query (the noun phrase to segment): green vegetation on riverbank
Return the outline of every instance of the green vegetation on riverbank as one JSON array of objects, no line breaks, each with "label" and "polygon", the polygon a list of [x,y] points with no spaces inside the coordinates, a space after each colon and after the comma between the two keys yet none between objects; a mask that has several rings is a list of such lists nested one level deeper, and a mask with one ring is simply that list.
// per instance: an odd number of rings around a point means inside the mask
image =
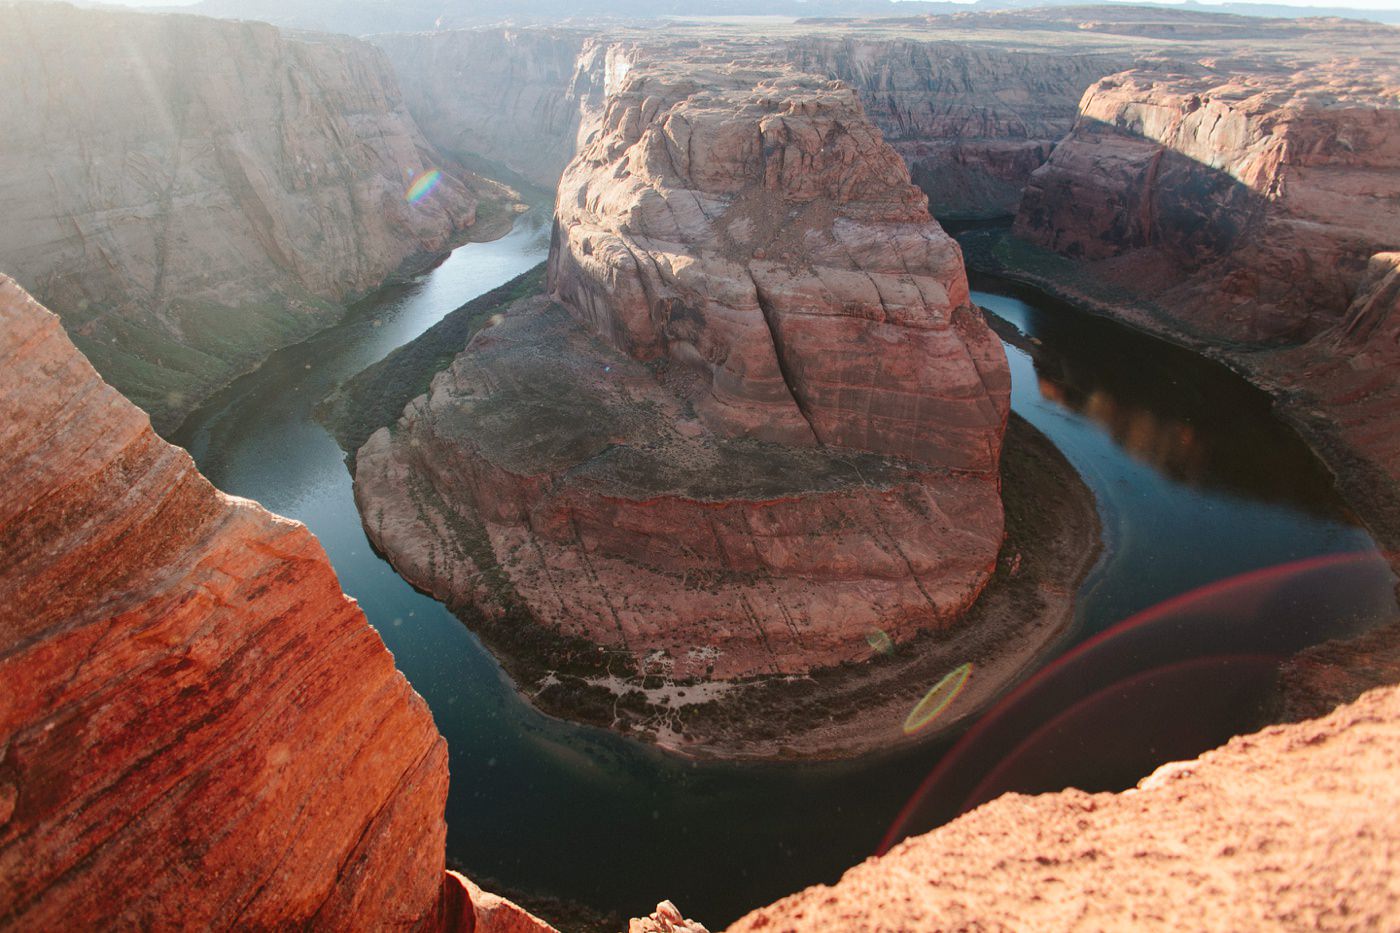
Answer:
[{"label": "green vegetation on riverbank", "polygon": [[316,413],[351,459],[374,431],[396,422],[408,402],[427,391],[434,376],[448,366],[489,318],[516,300],[539,292],[544,288],[545,264],[541,263],[527,272],[457,308],[422,334],[349,380],[319,406]]}]

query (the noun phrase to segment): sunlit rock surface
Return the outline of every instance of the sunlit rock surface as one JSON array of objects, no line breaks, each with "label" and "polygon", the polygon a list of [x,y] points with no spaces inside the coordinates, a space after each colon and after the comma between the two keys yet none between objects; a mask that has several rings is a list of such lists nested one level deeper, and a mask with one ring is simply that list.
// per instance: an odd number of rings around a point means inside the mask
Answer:
[{"label": "sunlit rock surface", "polygon": [[[344,595],[320,545],[305,527],[215,490],[195,469],[187,453],[156,438],[145,415],[103,382],[48,313],[9,279],[0,277],[0,684],[0,925],[17,929],[158,928],[473,929],[449,923],[443,895],[447,750],[423,701],[412,691],[356,604]],[[476,930],[523,929],[493,923],[477,923]]]},{"label": "sunlit rock surface", "polygon": [[379,285],[402,265],[438,253],[474,225],[481,194],[446,176],[429,196],[413,204],[404,199],[410,181],[438,161],[404,107],[394,75],[381,52],[354,39],[304,34],[293,40],[262,23],[79,9],[56,3],[21,3],[0,6],[0,122],[7,128],[0,152],[0,266],[59,314],[70,334],[108,380],[150,412],[161,430],[171,428],[205,396],[276,349],[336,321],[345,301]]},{"label": "sunlit rock surface", "polygon": [[938,466],[986,472],[995,470],[1007,409],[1009,377],[1000,344],[970,304],[959,249],[928,215],[925,198],[909,184],[906,167],[865,117],[857,96],[846,86],[782,70],[644,64],[634,67],[611,89],[601,121],[561,182],[550,270],[551,289],[585,326],[610,345],[640,361],[667,361],[698,382],[688,394],[702,421],[719,433],[796,444],[818,443],[910,458]]},{"label": "sunlit rock surface", "polygon": [[1127,72],[1102,79],[1084,94],[1079,122],[1028,187],[1016,227],[1018,235],[1077,259],[1110,259],[1167,287],[1151,297],[1187,325],[1212,338],[1245,341],[1311,339],[1342,319],[1374,254],[1395,248],[1400,216],[1400,72],[1377,73],[1365,62],[1291,71],[1286,64],[1262,64],[1252,71],[1190,70]]},{"label": "sunlit rock surface", "polygon": [[1088,794],[1075,790],[1037,796],[1007,795],[851,870],[834,886],[817,886],[749,914],[730,929],[737,931],[1000,929],[1377,929],[1390,925],[1400,907],[1396,870],[1400,857],[1400,689],[1386,686],[1321,719],[1265,729],[1190,761],[1166,765],[1125,794]]}]

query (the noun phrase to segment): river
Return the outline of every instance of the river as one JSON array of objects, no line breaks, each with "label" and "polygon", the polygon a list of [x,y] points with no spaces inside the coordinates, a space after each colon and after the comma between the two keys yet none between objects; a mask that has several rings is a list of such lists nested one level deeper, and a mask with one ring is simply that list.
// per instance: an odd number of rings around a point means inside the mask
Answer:
[{"label": "river", "polygon": [[[556,898],[615,916],[642,915],[666,897],[715,929],[762,903],[816,882],[829,882],[873,852],[903,806],[949,748],[946,741],[847,763],[734,765],[685,761],[605,732],[544,718],[518,697],[490,654],[446,608],[407,585],[370,547],[361,529],[342,452],[313,416],[313,406],[339,383],[425,330],[449,311],[543,260],[549,229],[528,214],[509,235],[492,243],[463,245],[437,267],[354,306],[342,323],[277,354],[194,413],[174,436],[216,486],[306,523],[323,542],[346,592],[356,598],[433,714],[450,748],[449,861],[487,887],[543,905]],[[1022,333],[1007,346],[1013,374],[1013,407],[1060,446],[1098,498],[1107,551],[1078,594],[1075,641],[1172,596],[1244,572],[1317,555],[1374,551],[1373,541],[1346,512],[1324,470],[1293,432],[1271,414],[1267,398],[1230,372],[1184,351],[995,280],[977,280],[975,299]],[[1346,634],[1375,624],[1395,610],[1389,573],[1371,573],[1348,592],[1348,611],[1326,634]]]}]

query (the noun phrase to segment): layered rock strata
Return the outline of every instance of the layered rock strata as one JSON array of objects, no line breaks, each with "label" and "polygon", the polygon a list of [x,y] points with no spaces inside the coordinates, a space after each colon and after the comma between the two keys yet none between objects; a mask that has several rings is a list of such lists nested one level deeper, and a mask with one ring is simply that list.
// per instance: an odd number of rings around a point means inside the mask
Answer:
[{"label": "layered rock strata", "polygon": [[1365,64],[1293,71],[1283,65],[1266,65],[1247,73],[1195,69],[1195,73],[1127,72],[1103,79],[1085,93],[1076,127],[1029,185],[1017,219],[1016,234],[1069,256],[1090,261],[1116,259],[1104,272],[1127,279],[1155,266],[1153,279],[1168,286],[1153,298],[1190,327],[1213,339],[1252,342],[1302,342],[1339,323],[1359,288],[1372,255],[1395,248],[1400,213],[1400,75],[1375,74]]},{"label": "layered rock strata", "polygon": [[1386,686],[1321,719],[1273,728],[1233,740],[1193,761],[1168,764],[1123,794],[1089,794],[1075,790],[1037,796],[1005,795],[926,835],[915,837],[851,870],[834,886],[817,886],[754,912],[731,927],[735,931],[946,929],[1182,929],[1372,929],[1386,926],[1400,909],[1395,867],[1400,858],[1400,689]]},{"label": "layered rock strata", "polygon": [[1010,41],[1004,49],[992,45],[908,38],[893,39],[858,34],[851,36],[814,35],[783,43],[780,55],[803,70],[846,81],[858,91],[873,122],[908,163],[914,181],[929,197],[931,211],[940,218],[977,218],[1014,215],[1029,176],[1045,162],[1056,142],[1072,128],[1083,91],[1099,78],[1134,64],[1131,50],[1076,50],[1072,41],[1062,49],[1025,49]]},{"label": "layered rock strata", "polygon": [[149,411],[164,431],[211,391],[277,348],[334,322],[347,300],[377,286],[405,264],[437,254],[474,226],[481,197],[504,197],[482,181],[443,176],[431,194],[411,204],[404,195],[413,178],[440,162],[407,113],[388,62],[379,51],[353,39],[304,35],[291,40],[269,26],[183,16],[80,10],[62,4],[20,3],[0,7],[0,121],[8,128],[0,156],[0,200],[7,221],[0,230],[0,267],[59,313],[66,328],[107,379]]},{"label": "layered rock strata", "polygon": [[881,142],[851,89],[787,71],[639,63],[609,91],[604,118],[562,183],[550,275],[555,295],[519,303],[480,334],[392,429],[379,430],[356,455],[356,492],[368,532],[406,577],[452,603],[603,647],[612,673],[723,679],[802,671],[869,656],[873,630],[899,643],[920,630],[949,625],[972,603],[993,570],[1003,528],[996,467],[1008,409],[1009,377],[1001,347],[970,303],[958,249],[930,218],[899,157]]},{"label": "layered rock strata", "polygon": [[868,121],[852,89],[805,75],[760,69],[635,66],[611,93],[600,126],[561,180],[550,268],[551,289],[580,322],[610,345],[639,361],[669,362],[696,382],[685,393],[706,425],[719,433],[791,444],[848,447],[976,472],[994,472],[1006,419],[1009,378],[1000,344],[970,304],[959,249],[928,215],[925,198],[909,184],[907,169]]},{"label": "layered rock strata", "polygon": [[[1077,127],[1033,178],[1016,223],[1017,235],[1082,261],[1082,275],[1119,290],[1110,305],[1141,324],[1219,351],[1285,400],[1285,411],[1330,460],[1346,491],[1390,547],[1400,544],[1400,457],[1394,413],[1400,410],[1400,384],[1392,377],[1400,352],[1395,323],[1400,307],[1396,249],[1400,232],[1400,79],[1389,57],[1295,68],[1287,62],[1255,64],[1250,71],[1130,72],[1107,78],[1086,93]],[[1394,37],[1377,41],[1376,53],[1400,49]]]},{"label": "layered rock strata", "polygon": [[147,417],[101,380],[66,337],[58,321],[6,278],[0,280],[0,636],[0,802],[0,922],[37,930],[120,922],[134,926],[416,926],[435,922],[443,879],[447,750],[423,701],[411,690],[355,603],[342,594],[323,550],[305,527],[213,490],[185,453],[154,436]]}]

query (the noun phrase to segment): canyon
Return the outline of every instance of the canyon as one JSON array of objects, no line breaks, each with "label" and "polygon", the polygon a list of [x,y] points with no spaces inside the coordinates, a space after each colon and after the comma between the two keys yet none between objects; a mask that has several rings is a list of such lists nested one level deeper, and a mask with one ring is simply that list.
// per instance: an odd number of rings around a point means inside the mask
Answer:
[{"label": "canyon", "polygon": [[375,48],[344,36],[283,35],[266,24],[78,9],[63,4],[17,3],[0,8],[0,118],[9,129],[0,156],[0,200],[8,220],[0,231],[0,267],[60,314],[69,333],[109,381],[151,413],[158,429],[168,431],[212,391],[283,346],[337,321],[346,303],[471,236],[496,236],[508,228],[509,190],[471,174],[445,174],[430,196],[409,204],[404,195],[413,178],[442,164],[408,115],[389,64]]},{"label": "canyon", "polygon": [[[0,695],[0,929],[106,924],[549,931],[549,924],[446,867],[447,742],[307,528],[210,486],[185,453],[157,437],[235,374],[338,319],[354,298],[431,262],[456,243],[505,231],[518,188],[558,189],[549,265],[458,313],[446,364],[408,404],[352,397],[377,412],[348,454],[366,534],[402,575],[468,620],[537,708],[631,733],[683,753],[797,758],[893,745],[909,706],[959,663],[980,673],[944,720],[957,725],[1036,664],[1068,625],[1078,585],[1099,554],[1093,494],[1051,442],[1008,412],[1011,380],[1002,346],[973,303],[961,250],[933,218],[1016,217],[968,258],[1225,361],[1274,395],[1380,538],[1400,543],[1396,355],[1400,350],[1400,102],[1394,33],[1358,23],[1236,20],[1188,11],[1058,10],[784,24],[765,35],[723,23],[658,30],[617,23],[349,37],[280,33],[267,25],[17,4],[1,8],[0,111],[13,133],[0,153],[0,199],[16,221],[1,232],[0,361],[0,680],[18,687]],[[1278,724],[1159,770],[1125,793],[1010,794],[738,921],[734,930],[1133,926],[1378,928],[1396,916],[1398,689],[1395,626],[1305,651],[1280,671]],[[1083,407],[1182,474],[1206,471],[1188,419],[1142,438],[1140,412],[1108,408],[1098,390]],[[678,714],[738,696],[781,737],[748,743]],[[580,784],[596,779],[610,751],[559,746]],[[665,901],[633,933],[704,931]],[[902,682],[881,704],[829,681],[867,676]],[[814,706],[824,734],[794,736],[789,708]],[[415,176],[446,169],[429,198],[404,198]],[[1002,327],[1038,363],[1039,338]],[[397,14],[441,26],[430,3]],[[397,379],[390,356],[363,391]],[[533,784],[511,806],[541,807]],[[554,741],[529,719],[530,742]]]},{"label": "canyon", "polygon": [[6,684],[0,722],[0,925],[42,930],[118,921],[137,926],[427,926],[435,922],[444,883],[446,748],[425,708],[355,604],[344,596],[319,544],[304,527],[218,492],[196,472],[187,454],[156,437],[146,416],[102,380],[65,335],[58,320],[7,278],[0,280],[0,498],[0,674]]}]

